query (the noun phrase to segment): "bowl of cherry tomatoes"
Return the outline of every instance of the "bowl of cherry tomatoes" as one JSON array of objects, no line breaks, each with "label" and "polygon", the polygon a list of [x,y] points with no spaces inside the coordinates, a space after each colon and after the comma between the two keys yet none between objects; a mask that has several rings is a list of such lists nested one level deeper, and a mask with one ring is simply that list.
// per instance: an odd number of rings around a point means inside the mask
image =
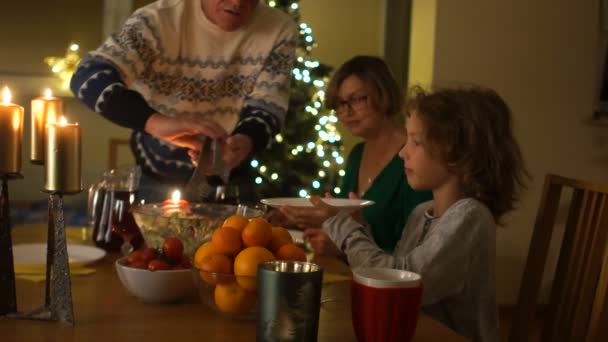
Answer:
[{"label": "bowl of cherry tomatoes", "polygon": [[146,248],[134,251],[127,256],[118,259],[115,263],[115,267],[121,282],[128,292],[142,301],[148,303],[169,303],[174,302],[194,293],[195,288],[190,269],[190,260],[183,252],[183,243],[175,237],[169,237],[164,240],[161,248],[157,249],[151,248]]}]

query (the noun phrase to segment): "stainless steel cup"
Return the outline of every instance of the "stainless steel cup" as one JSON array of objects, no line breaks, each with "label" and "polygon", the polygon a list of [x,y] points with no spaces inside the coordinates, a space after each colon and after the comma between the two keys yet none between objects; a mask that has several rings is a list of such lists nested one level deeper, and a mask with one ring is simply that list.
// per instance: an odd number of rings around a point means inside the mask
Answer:
[{"label": "stainless steel cup", "polygon": [[258,290],[257,341],[262,342],[304,341],[308,342],[317,340],[323,270],[321,266],[313,263],[296,261],[270,261],[258,265]]}]

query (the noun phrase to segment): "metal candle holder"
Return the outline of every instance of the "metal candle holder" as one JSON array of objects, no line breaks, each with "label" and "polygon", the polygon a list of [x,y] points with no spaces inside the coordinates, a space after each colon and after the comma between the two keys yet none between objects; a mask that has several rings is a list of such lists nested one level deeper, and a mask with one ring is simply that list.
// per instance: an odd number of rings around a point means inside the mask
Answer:
[{"label": "metal candle holder", "polygon": [[65,230],[65,224],[63,206],[63,193],[52,192],[49,194],[48,207],[48,227],[45,294],[45,302],[43,306],[26,313],[9,315],[11,318],[53,321],[58,321],[74,325],[75,323],[73,309],[70,272]]},{"label": "metal candle holder", "polygon": [[8,180],[22,178],[19,173],[0,174],[2,185],[0,195],[0,315],[4,315],[18,312],[17,311],[15,276],[13,259],[11,229],[10,210],[8,187]]}]

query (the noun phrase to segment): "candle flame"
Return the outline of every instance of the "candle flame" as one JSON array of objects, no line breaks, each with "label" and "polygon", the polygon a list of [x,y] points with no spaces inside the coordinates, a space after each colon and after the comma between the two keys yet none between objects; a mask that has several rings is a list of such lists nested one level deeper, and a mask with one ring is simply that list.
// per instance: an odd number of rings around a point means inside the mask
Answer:
[{"label": "candle flame", "polygon": [[172,194],[172,202],[176,204],[179,203],[179,202],[181,198],[181,192],[178,190],[174,190]]},{"label": "candle flame", "polygon": [[66,118],[64,117],[66,116],[61,116],[58,122],[61,126],[63,126],[67,125],[68,122]]},{"label": "candle flame", "polygon": [[43,93],[45,98],[48,99],[52,97],[52,90],[50,88],[46,88]]},{"label": "candle flame", "polygon": [[6,105],[10,104],[11,98],[11,94],[10,90],[6,85],[3,89],[2,94],[2,102]]}]

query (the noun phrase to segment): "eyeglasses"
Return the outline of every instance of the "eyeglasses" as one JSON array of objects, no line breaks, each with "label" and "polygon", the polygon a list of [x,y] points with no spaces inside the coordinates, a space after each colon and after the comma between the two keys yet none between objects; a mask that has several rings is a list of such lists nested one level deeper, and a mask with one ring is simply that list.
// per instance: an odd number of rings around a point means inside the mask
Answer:
[{"label": "eyeglasses", "polygon": [[353,97],[347,100],[342,100],[338,101],[335,110],[338,113],[346,113],[347,108],[353,111],[358,111],[364,109],[367,105],[368,96],[366,95],[361,96]]}]

